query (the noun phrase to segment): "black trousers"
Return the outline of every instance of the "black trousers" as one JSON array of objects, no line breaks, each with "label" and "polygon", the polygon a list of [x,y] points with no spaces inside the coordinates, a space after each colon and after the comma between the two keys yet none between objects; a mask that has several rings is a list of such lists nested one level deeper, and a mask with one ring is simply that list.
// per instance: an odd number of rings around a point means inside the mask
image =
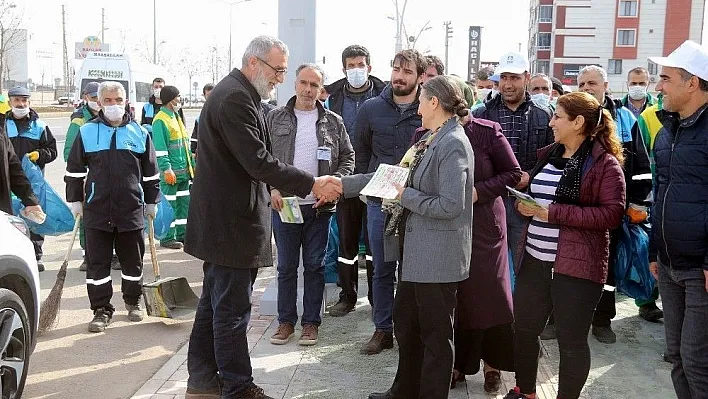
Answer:
[{"label": "black trousers", "polygon": [[529,394],[536,392],[536,384],[540,344],[539,336],[553,310],[560,354],[558,397],[565,399],[574,399],[578,398],[589,373],[591,358],[588,342],[588,334],[594,310],[602,292],[603,284],[551,272],[554,263],[541,261],[526,253],[517,276],[514,300],[515,334],[514,339],[516,382],[522,393]]},{"label": "black trousers", "polygon": [[113,293],[111,273],[111,261],[114,247],[121,266],[121,288],[124,302],[129,305],[137,305],[141,294],[142,280],[143,258],[145,250],[145,244],[142,230],[119,232],[115,229],[111,231],[107,231],[85,227],[87,271],[86,276],[86,282],[91,309],[95,311],[100,308],[105,308],[111,315],[115,308],[110,303]]},{"label": "black trousers", "polygon": [[[616,315],[615,291],[613,289],[612,291],[604,289],[601,296],[600,300],[597,305],[593,318],[592,325],[598,327],[606,327],[611,325],[611,321]],[[615,285],[615,275],[614,271],[615,263],[615,259],[617,251],[617,247],[620,235],[618,229],[610,231],[609,263],[608,261],[608,275],[606,285],[614,287]]]},{"label": "black trousers", "polygon": [[33,244],[34,250],[36,257],[36,261],[40,261],[43,255],[43,249],[42,249],[44,241],[44,236],[36,234],[31,232],[30,235],[30,239]]},{"label": "black trousers", "polygon": [[448,397],[454,359],[453,328],[454,311],[456,305],[457,283],[422,283],[400,282],[396,292],[393,313],[394,329],[399,348],[399,358],[397,371],[390,392],[394,398],[403,398],[407,399],[418,398],[435,399]]},{"label": "black trousers", "polygon": [[[340,241],[339,247],[338,268],[339,283],[342,289],[340,296],[340,301],[345,301],[351,305],[355,304],[358,298],[358,267],[356,263],[359,250],[359,240],[363,231],[367,256],[371,258],[371,252],[368,243],[368,237],[366,204],[357,197],[338,201],[336,214]],[[368,287],[367,298],[373,308],[372,280],[373,276],[373,262],[369,259],[366,263]]]}]

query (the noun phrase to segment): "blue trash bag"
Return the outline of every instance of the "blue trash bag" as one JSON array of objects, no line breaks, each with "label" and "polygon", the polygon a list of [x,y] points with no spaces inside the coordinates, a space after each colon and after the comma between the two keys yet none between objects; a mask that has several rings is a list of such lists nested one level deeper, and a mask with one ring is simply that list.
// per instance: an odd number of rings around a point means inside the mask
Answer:
[{"label": "blue trash bag", "polygon": [[46,181],[39,167],[24,156],[22,159],[22,166],[24,173],[31,184],[32,189],[39,201],[39,204],[46,215],[46,219],[43,224],[38,224],[27,219],[20,212],[24,207],[19,198],[13,197],[12,202],[13,213],[19,216],[25,221],[32,232],[39,235],[60,235],[72,231],[74,226],[74,217],[72,211],[62,198]]},{"label": "blue trash bag", "polygon": [[[175,217],[174,210],[165,196],[161,194],[161,198],[157,206],[157,210],[155,218],[153,222],[155,238],[159,240],[164,239],[167,235],[170,229],[171,224],[175,221]],[[146,219],[145,224],[145,233],[148,234],[148,223]]]},{"label": "blue trash bag", "polygon": [[324,260],[323,260],[325,268],[325,283],[336,283],[338,280],[338,265],[339,241],[338,226],[336,217],[332,216],[330,220],[328,239]]},{"label": "blue trash bag", "polygon": [[652,295],[656,282],[649,269],[649,257],[648,253],[649,239],[647,233],[640,225],[631,223],[625,218],[619,232],[620,236],[618,242],[614,268],[617,289],[624,294],[637,300],[644,301],[653,299]]}]

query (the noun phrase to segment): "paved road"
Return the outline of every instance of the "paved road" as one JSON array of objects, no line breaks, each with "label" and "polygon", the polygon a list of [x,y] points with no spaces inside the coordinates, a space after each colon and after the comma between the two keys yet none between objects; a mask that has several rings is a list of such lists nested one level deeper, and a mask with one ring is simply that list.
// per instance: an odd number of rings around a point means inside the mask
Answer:
[{"label": "paved road", "polygon": [[[77,243],[71,257],[58,324],[55,328],[40,337],[32,359],[24,398],[96,398],[109,399],[128,398],[146,381],[187,341],[192,322],[150,318],[138,324],[128,322],[120,293],[120,271],[112,271],[114,291],[113,303],[117,310],[112,324],[105,333],[97,334],[88,333],[86,327],[92,317],[86,292],[84,273],[77,270],[81,260],[81,251]],[[199,294],[202,274],[199,261],[179,251],[171,251],[157,248],[163,276],[185,276]],[[63,179],[65,164],[61,155],[69,122],[69,116],[44,118],[58,141],[59,158],[46,167],[46,175],[50,184],[63,196],[65,190]],[[40,274],[43,299],[52,286],[68,245],[69,238],[67,234],[60,237],[47,237],[44,248],[46,271]],[[199,111],[186,110],[187,126],[190,130]],[[147,253],[145,279],[150,281],[153,277]]]}]

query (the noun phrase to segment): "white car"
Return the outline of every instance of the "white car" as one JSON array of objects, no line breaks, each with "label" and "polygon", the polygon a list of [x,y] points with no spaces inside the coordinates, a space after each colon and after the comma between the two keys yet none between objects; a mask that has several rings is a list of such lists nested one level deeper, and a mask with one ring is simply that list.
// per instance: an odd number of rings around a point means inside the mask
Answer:
[{"label": "white car", "polygon": [[0,268],[0,398],[20,398],[25,384],[31,354],[35,348],[40,308],[40,296],[39,273],[32,243],[29,238],[29,229],[22,219],[0,211]]}]

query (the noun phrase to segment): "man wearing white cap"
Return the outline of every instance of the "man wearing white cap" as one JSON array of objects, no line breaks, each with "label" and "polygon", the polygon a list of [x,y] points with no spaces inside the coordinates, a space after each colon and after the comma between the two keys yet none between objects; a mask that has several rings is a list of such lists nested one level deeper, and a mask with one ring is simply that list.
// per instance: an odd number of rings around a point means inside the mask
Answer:
[{"label": "man wearing white cap", "polygon": [[667,57],[651,57],[651,61],[662,66],[656,90],[663,94],[663,109],[660,116],[663,127],[657,135],[654,147],[656,166],[654,210],[651,214],[653,233],[650,242],[650,268],[659,281],[659,287],[663,300],[666,343],[666,356],[673,364],[671,375],[678,399],[703,398],[708,394],[708,274],[708,59],[708,48],[687,40]]},{"label": "man wearing white cap", "polygon": [[[491,80],[498,75],[499,79],[499,94],[472,110],[472,116],[497,122],[501,125],[503,133],[509,142],[523,172],[522,180],[516,188],[524,191],[529,183],[529,176],[527,172],[535,166],[537,159],[536,151],[554,142],[552,131],[549,126],[551,112],[548,107],[534,103],[526,89],[530,80],[528,60],[521,54],[516,52],[511,52],[502,56]],[[523,228],[526,222],[524,217],[517,213],[514,206],[515,197],[508,196],[504,199],[507,212],[507,239],[508,245],[512,252],[511,262],[516,269],[519,265],[519,252],[514,250],[521,239]],[[514,273],[512,268],[512,282]]]}]

